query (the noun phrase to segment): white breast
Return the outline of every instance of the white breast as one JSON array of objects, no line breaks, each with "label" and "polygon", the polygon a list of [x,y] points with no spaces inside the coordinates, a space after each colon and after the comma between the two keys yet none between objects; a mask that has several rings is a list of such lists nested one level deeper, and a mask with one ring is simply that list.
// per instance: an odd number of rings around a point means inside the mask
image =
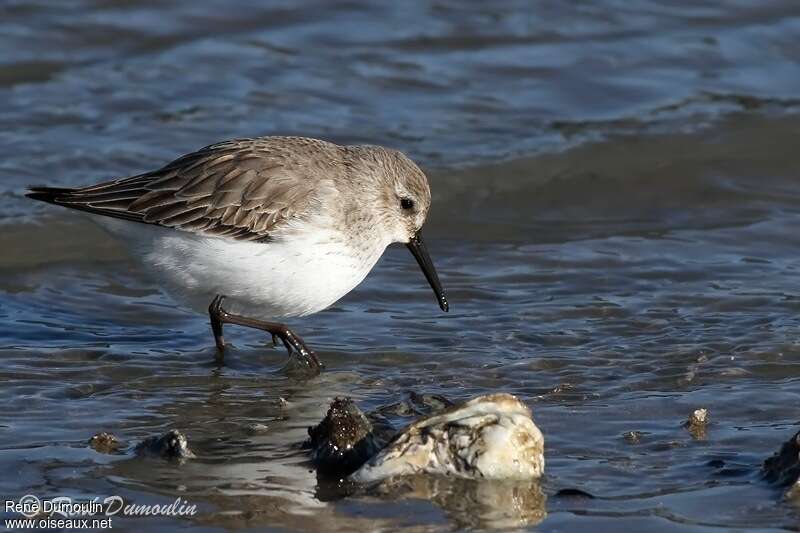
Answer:
[{"label": "white breast", "polygon": [[[388,243],[377,242],[367,250],[355,250],[345,244],[339,233],[329,229],[315,229],[311,231],[295,231],[292,235],[271,242],[259,243],[204,236],[159,227],[136,225],[137,234],[141,236],[133,242],[137,254],[177,298],[197,310],[205,309],[216,294],[226,295],[225,308],[231,312],[267,319],[308,315],[327,308],[357,286],[367,275],[384,251]],[[123,222],[129,242],[133,225]]]}]

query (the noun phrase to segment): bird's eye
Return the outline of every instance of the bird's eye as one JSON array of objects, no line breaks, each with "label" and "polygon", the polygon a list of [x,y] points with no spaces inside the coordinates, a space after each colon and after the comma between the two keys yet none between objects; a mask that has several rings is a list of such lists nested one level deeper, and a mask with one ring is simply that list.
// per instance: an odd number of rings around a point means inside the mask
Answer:
[{"label": "bird's eye", "polygon": [[413,208],[414,206],[414,202],[412,199],[408,198],[401,198],[400,202],[401,208],[405,210],[409,210]]}]

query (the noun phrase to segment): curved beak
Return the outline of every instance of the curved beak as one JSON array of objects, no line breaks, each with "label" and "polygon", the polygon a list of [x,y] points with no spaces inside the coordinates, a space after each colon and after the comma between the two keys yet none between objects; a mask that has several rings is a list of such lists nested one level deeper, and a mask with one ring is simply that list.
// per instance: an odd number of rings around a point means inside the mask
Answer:
[{"label": "curved beak", "polygon": [[421,230],[415,233],[406,245],[409,249],[419,265],[436,296],[441,309],[446,312],[450,309],[436,271],[423,240],[422,239]]}]

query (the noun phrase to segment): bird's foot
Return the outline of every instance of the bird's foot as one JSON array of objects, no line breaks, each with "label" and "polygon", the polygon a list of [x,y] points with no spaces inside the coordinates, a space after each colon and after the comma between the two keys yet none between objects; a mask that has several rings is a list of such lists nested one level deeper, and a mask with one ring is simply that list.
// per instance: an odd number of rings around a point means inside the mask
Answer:
[{"label": "bird's foot", "polygon": [[262,330],[267,332],[272,336],[273,345],[277,345],[277,339],[281,340],[288,352],[289,360],[284,368],[285,372],[306,376],[319,374],[323,366],[313,351],[306,346],[302,339],[283,324],[263,321],[237,315],[228,312],[222,308],[223,295],[217,295],[212,301],[209,307],[209,314],[216,345],[218,349],[218,357],[221,358],[225,345],[224,338],[222,334],[223,324],[230,323]]},{"label": "bird's foot", "polygon": [[301,376],[314,375],[318,375],[324,367],[315,354],[311,349],[307,347],[303,341],[289,329],[285,328],[284,332],[279,332],[273,333],[273,338],[278,337],[283,343],[287,350],[289,358],[283,369],[287,374]]}]

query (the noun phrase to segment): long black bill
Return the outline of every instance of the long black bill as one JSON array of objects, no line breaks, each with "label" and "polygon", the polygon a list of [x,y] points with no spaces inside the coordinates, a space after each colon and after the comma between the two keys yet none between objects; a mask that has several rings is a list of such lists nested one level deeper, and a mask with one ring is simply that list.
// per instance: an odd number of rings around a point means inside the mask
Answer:
[{"label": "long black bill", "polygon": [[407,246],[415,258],[434,292],[437,298],[440,308],[447,313],[449,306],[437,274],[421,235],[421,231],[418,231],[410,240],[407,244]]}]

